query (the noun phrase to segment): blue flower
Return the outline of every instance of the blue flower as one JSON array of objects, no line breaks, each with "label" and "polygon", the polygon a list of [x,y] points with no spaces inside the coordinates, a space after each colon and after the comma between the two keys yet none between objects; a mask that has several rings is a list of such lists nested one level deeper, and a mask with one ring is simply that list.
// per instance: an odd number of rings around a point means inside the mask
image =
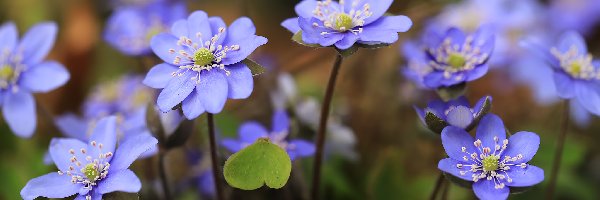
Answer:
[{"label": "blue flower", "polygon": [[475,80],[485,75],[488,70],[487,62],[494,48],[494,37],[488,26],[483,26],[474,33],[468,35],[456,28],[449,28],[443,36],[435,31],[428,31],[425,36],[427,38],[425,42],[427,57],[427,62],[432,69],[432,71],[423,77],[425,86],[432,88],[447,87]]},{"label": "blue flower", "polygon": [[150,70],[143,83],[151,87],[162,90],[157,99],[157,104],[161,111],[166,112],[172,109],[181,103],[184,115],[189,119],[193,119],[205,112],[214,113],[221,112],[227,99],[243,99],[248,97],[253,89],[253,79],[251,71],[242,61],[248,57],[256,48],[267,43],[267,38],[255,35],[255,26],[249,18],[240,18],[233,22],[228,29],[222,19],[218,17],[209,18],[204,11],[196,11],[189,16],[187,20],[180,20],[174,23],[171,29],[171,33],[160,33],[151,40],[151,46],[155,54],[159,56],[165,63],[157,65]]},{"label": "blue flower", "polygon": [[315,152],[315,145],[305,140],[298,139],[287,141],[290,126],[288,117],[286,111],[275,111],[272,121],[272,131],[270,134],[262,125],[257,122],[247,122],[241,125],[239,129],[239,140],[231,139],[225,139],[220,143],[231,152],[237,152],[249,145],[254,143],[258,138],[269,138],[271,142],[278,145],[282,148],[285,149],[292,160],[298,157],[305,157],[312,156]]},{"label": "blue flower", "polygon": [[440,119],[446,122],[447,125],[452,126],[458,127],[464,129],[471,127],[473,127],[475,122],[488,112],[483,109],[486,100],[492,101],[492,96],[487,96],[483,97],[476,103],[474,107],[471,107],[467,99],[463,96],[460,97],[446,102],[440,100],[436,100],[430,101],[425,109],[422,109],[415,107],[416,112],[423,123],[425,124],[425,119],[426,113],[430,112],[436,116]]},{"label": "blue flower", "polygon": [[519,132],[506,139],[506,134],[503,122],[498,116],[491,114],[487,114],[481,121],[477,129],[475,140],[471,135],[461,128],[450,126],[446,127],[442,133],[442,144],[449,158],[442,159],[438,164],[438,168],[446,173],[466,181],[473,181],[472,187],[476,196],[481,199],[506,199],[510,192],[508,187],[529,187],[544,181],[544,170],[529,164],[528,163],[536,153],[540,143],[540,139],[537,134],[530,132]]},{"label": "blue flower", "polygon": [[590,33],[600,20],[600,15],[597,14],[600,12],[600,1],[594,0],[551,0],[547,15],[549,23],[548,24],[558,31],[573,30],[586,34]]},{"label": "blue flower", "polygon": [[403,43],[401,48],[403,54],[407,61],[406,67],[401,68],[402,75],[412,82],[418,87],[422,89],[428,89],[424,82],[426,76],[433,71],[433,67],[429,64],[428,57],[427,53],[423,50],[424,46],[419,42],[410,40]]},{"label": "blue flower", "polygon": [[31,137],[36,127],[36,109],[35,100],[32,93],[45,93],[53,90],[63,85],[69,80],[70,76],[68,72],[61,63],[53,61],[45,61],[43,60],[51,50],[56,38],[57,31],[57,27],[55,23],[49,22],[40,23],[34,26],[18,42],[18,34],[17,29],[14,23],[10,22],[0,26],[0,103],[2,107],[2,113],[6,121],[11,129],[17,136],[25,138]]},{"label": "blue flower", "polygon": [[141,135],[121,141],[117,149],[117,117],[108,117],[99,121],[90,138],[90,143],[85,143],[76,139],[56,138],[52,140],[49,149],[52,159],[59,170],[30,180],[21,191],[22,198],[26,200],[32,200],[38,197],[57,198],[63,198],[78,194],[76,199],[81,200],[85,199],[100,200],[103,194],[118,191],[133,193],[138,192],[141,188],[141,183],[137,176],[128,168],[141,154],[157,144],[157,140],[149,135]]},{"label": "blue flower", "polygon": [[391,44],[397,41],[399,32],[406,32],[412,26],[412,22],[407,16],[383,16],[394,0],[353,0],[347,1],[343,0],[336,2],[329,0],[320,1],[312,0],[304,0],[294,7],[298,17],[285,20],[281,25],[293,33],[302,32],[302,40],[308,44],[318,44],[321,46],[330,46],[334,45],[339,49],[347,49],[351,47],[356,43],[369,45],[380,44]]},{"label": "blue flower", "polygon": [[525,42],[524,45],[539,56],[543,58],[550,64],[553,71],[553,76],[558,96],[564,99],[574,99],[583,107],[588,111],[596,115],[600,115],[600,61],[593,59],[592,55],[588,53],[584,39],[577,32],[567,32],[560,37],[554,47],[547,47],[531,42]]},{"label": "blue flower", "polygon": [[166,31],[177,20],[185,18],[186,14],[186,8],[184,3],[158,2],[142,6],[133,6],[121,7],[114,12],[108,20],[106,29],[104,35],[105,40],[124,54],[132,56],[139,56],[151,54],[150,44],[151,38],[157,34]]}]

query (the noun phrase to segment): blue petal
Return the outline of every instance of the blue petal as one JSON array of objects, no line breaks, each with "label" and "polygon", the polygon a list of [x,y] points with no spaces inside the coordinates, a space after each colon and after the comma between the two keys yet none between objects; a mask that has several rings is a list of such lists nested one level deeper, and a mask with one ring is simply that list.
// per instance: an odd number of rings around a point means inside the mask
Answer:
[{"label": "blue petal", "polygon": [[[477,128],[476,133],[476,138],[482,141],[483,147],[488,147],[493,150],[496,144],[501,146],[503,141],[506,137],[505,127],[501,119],[496,115],[492,114],[488,114],[482,118]],[[494,141],[494,137],[499,138],[497,143]]]},{"label": "blue petal", "polygon": [[52,22],[46,22],[42,23],[39,23],[34,26],[25,34],[20,43],[20,47],[23,51],[23,58],[27,58],[22,61],[26,64],[36,64],[40,62],[45,58],[52,48],[54,44],[56,37],[58,29],[56,24]]},{"label": "blue petal", "polygon": [[126,169],[143,153],[156,146],[158,142],[155,138],[148,134],[140,134],[135,136],[129,137],[125,137],[120,143],[119,147],[116,151],[110,163],[111,165],[109,170],[109,174],[111,173],[120,171]]},{"label": "blue petal", "polygon": [[411,19],[405,16],[399,15],[401,16],[387,16],[383,17],[367,26],[364,26],[363,31],[359,34],[361,43],[383,43],[390,44],[396,42],[398,39],[398,32],[405,32],[411,28],[412,24]]},{"label": "blue petal", "polygon": [[574,86],[575,93],[577,101],[587,110],[597,116],[600,116],[600,86],[596,83],[581,82],[577,82]]},{"label": "blue petal", "polygon": [[317,1],[313,0],[303,0],[295,6],[295,11],[297,15],[303,18],[309,18],[313,16],[314,15],[313,12],[315,9],[317,5]]},{"label": "blue petal", "polygon": [[577,101],[570,101],[570,113],[573,120],[579,127],[588,127],[590,124],[592,119],[592,115]]},{"label": "blue petal", "polygon": [[495,45],[495,38],[494,33],[496,32],[492,26],[488,25],[484,25],[480,27],[479,27],[475,33],[473,35],[473,40],[472,45],[480,48],[480,52],[487,55],[488,56],[492,55],[493,50]]},{"label": "blue petal", "polygon": [[[209,23],[211,27],[211,28],[215,34],[219,31],[220,28],[227,28],[227,26],[221,17],[210,17],[209,19]],[[229,32],[230,30],[225,29],[221,36],[218,39],[215,43],[216,46],[221,45],[225,40],[225,39],[229,37]]]},{"label": "blue petal", "polygon": [[268,131],[260,124],[256,122],[246,122],[240,126],[238,131],[239,135],[239,137],[242,143],[254,143],[257,139],[261,138],[268,137]]},{"label": "blue petal", "polygon": [[[218,33],[218,30],[211,30],[210,24],[206,12],[202,11],[196,11],[189,15],[187,22],[188,22],[188,34],[192,40],[199,44],[204,44],[204,42],[209,41],[210,41],[211,36],[212,37]],[[201,33],[201,38],[198,38],[196,34]]]},{"label": "blue petal", "polygon": [[528,38],[523,40],[519,41],[519,46],[527,50],[532,54],[542,59],[546,62],[550,64],[552,68],[558,68],[560,64],[558,60],[555,56],[551,54],[550,49],[552,48],[541,45],[542,41],[539,41],[539,38]]},{"label": "blue petal", "polygon": [[124,7],[115,11],[110,17],[107,22],[107,26],[104,33],[104,39],[110,44],[125,54],[133,56],[141,55],[149,51],[149,45],[132,41],[145,39],[146,35],[147,26],[145,22],[144,14],[141,8],[133,7]]},{"label": "blue petal", "polygon": [[290,150],[294,152],[295,158],[300,157],[306,157],[314,155],[315,151],[316,151],[315,146],[314,144],[308,141],[304,140],[296,139],[298,140],[291,140],[288,145],[288,151],[290,151]]},{"label": "blue petal", "polygon": [[[448,127],[444,128],[441,134],[442,142],[444,148],[449,157],[456,160],[463,160],[463,156],[467,156],[471,153],[478,152],[478,150],[474,148],[473,142],[475,141],[471,135],[464,130],[460,128],[451,126],[446,126]],[[466,147],[466,152],[462,152],[462,147]]]},{"label": "blue petal", "polygon": [[429,87],[430,88],[437,88],[443,85],[441,83],[444,78],[443,72],[435,71],[434,71],[428,74],[423,78],[425,86]]},{"label": "blue petal", "polygon": [[230,42],[236,42],[241,41],[247,39],[251,36],[255,36],[256,30],[255,26],[253,23],[249,18],[245,17],[241,17],[236,20],[229,26],[227,34],[227,40]]},{"label": "blue petal", "polygon": [[289,119],[288,114],[284,111],[286,110],[277,110],[274,114],[272,118],[272,131],[276,133],[288,132],[290,127]]},{"label": "blue petal", "polygon": [[584,38],[578,33],[574,31],[570,31],[565,33],[559,38],[559,40],[557,46],[558,50],[563,53],[568,51],[572,48],[576,48],[578,56],[579,55],[586,55],[587,53],[587,47]]},{"label": "blue petal", "polygon": [[282,26],[294,34],[300,31],[301,30],[298,22],[298,18],[296,17],[294,18],[289,18],[285,20],[281,23],[281,27]]},{"label": "blue petal", "polygon": [[[451,158],[447,158],[440,160],[438,164],[438,169],[439,169],[444,172],[449,173],[454,176],[461,179],[468,181],[473,181],[473,177],[472,179],[473,172],[470,171],[470,167],[465,166],[461,169],[457,168],[457,164],[468,164],[470,163],[459,162]],[[464,175],[461,175],[460,171],[464,171]]]},{"label": "blue petal", "polygon": [[540,139],[538,135],[534,133],[530,132],[526,132],[522,131],[517,133],[513,135],[509,138],[509,142],[507,146],[507,149],[503,152],[503,156],[517,157],[518,154],[520,154],[524,157],[516,162],[520,163],[525,163],[530,161],[536,153],[539,147]]},{"label": "blue petal", "polygon": [[[268,42],[267,38],[260,36],[250,35],[240,40],[234,41],[228,39],[225,43],[226,46],[239,45],[239,49],[237,50],[227,52],[226,57],[222,59],[221,64],[228,65],[234,64],[239,62],[247,58],[254,50]],[[228,33],[232,33],[231,29]]]},{"label": "blue petal", "polygon": [[465,96],[461,96],[455,99],[450,100],[447,102],[446,103],[446,107],[455,106],[455,107],[458,106],[470,107],[470,104],[468,100]]},{"label": "blue petal", "polygon": [[[96,125],[89,139],[90,143],[88,145],[88,151],[97,152],[91,155],[98,155],[101,153],[113,152],[114,154],[115,150],[117,141],[117,119],[114,115],[109,117],[105,117],[99,120]],[[100,153],[99,147],[93,147],[92,143],[94,140],[98,146],[102,143],[102,148]]]},{"label": "blue petal", "polygon": [[[159,148],[158,145],[154,145],[149,149],[141,154],[140,155],[138,158],[138,159],[142,159],[149,158],[155,155],[159,152]],[[131,133],[125,135],[124,137],[135,137],[139,135],[144,135],[152,137],[152,134],[147,130],[142,130],[144,131],[135,134],[131,134]],[[122,142],[125,139],[121,139]]]},{"label": "blue petal", "polygon": [[352,47],[359,38],[360,37],[354,34],[355,33],[348,32],[343,34],[343,39],[342,39],[335,43],[335,46],[339,49],[344,50],[349,48]]},{"label": "blue petal", "polygon": [[55,172],[53,172],[30,180],[20,192],[21,197],[25,200],[32,200],[38,197],[57,198],[65,198],[73,195],[77,193],[82,186],[81,184],[75,184],[71,183],[71,177],[65,174],[61,175]]},{"label": "blue petal", "polygon": [[178,42],[179,38],[173,35],[164,33],[160,33],[155,36],[151,39],[150,45],[154,53],[164,61],[170,64],[174,64],[175,57],[179,56],[179,54],[177,53],[170,53],[169,49],[172,49],[178,52],[181,50],[187,50],[187,49],[181,46],[177,45],[177,40]]},{"label": "blue petal", "polygon": [[35,130],[37,122],[36,113],[36,109],[34,97],[29,93],[21,89],[17,93],[7,92],[4,95],[4,100],[2,109],[4,118],[13,132],[18,136],[23,138],[27,138],[31,137]]},{"label": "blue petal", "polygon": [[216,70],[212,70],[210,71],[203,71],[200,77],[200,83],[196,86],[196,91],[200,98],[203,106],[207,112],[215,114],[221,112],[227,100],[228,88],[228,84],[224,74]]},{"label": "blue petal", "polygon": [[196,118],[200,115],[206,111],[202,105],[200,96],[196,92],[192,92],[183,102],[182,104],[182,108],[183,112],[187,119],[192,120]]},{"label": "blue petal", "polygon": [[[318,19],[313,17],[311,18],[305,18],[299,17],[299,25],[303,32],[302,35],[302,39],[305,43],[312,44],[318,44],[322,46],[330,46],[343,39],[344,34],[324,28],[323,22]],[[320,26],[318,27],[312,26],[316,22]],[[322,32],[329,32],[325,35],[321,35]]]},{"label": "blue petal", "polygon": [[57,62],[53,61],[48,61],[33,66],[23,73],[20,82],[22,86],[33,92],[41,92],[45,93],[55,89],[65,84],[69,80],[70,76],[69,72],[65,69],[63,65]]},{"label": "blue petal", "polygon": [[478,79],[482,77],[487,73],[489,68],[488,64],[483,64],[476,67],[472,70],[465,73],[467,76],[465,80],[468,81],[472,81]]},{"label": "blue petal", "polygon": [[[368,3],[370,6],[370,10],[369,10],[372,14],[371,16],[365,19],[365,25],[367,25],[377,20],[383,16],[387,11],[391,5],[393,1],[394,0],[373,0],[369,1],[359,1],[360,3],[353,9],[358,10],[362,10],[364,5]],[[346,1],[345,10],[347,13],[352,9],[351,4],[352,6],[352,1]]]},{"label": "blue petal", "polygon": [[253,90],[254,83],[252,74],[249,68],[245,64],[241,63],[235,63],[237,64],[229,65],[226,69],[231,73],[226,77],[228,85],[228,97],[232,99],[243,99],[248,98],[251,94]]},{"label": "blue petal", "polygon": [[508,198],[509,192],[510,192],[508,187],[504,187],[500,189],[495,189],[495,184],[493,180],[480,179],[478,182],[473,183],[473,190],[475,194],[479,199],[486,200],[503,200]]},{"label": "blue petal", "polygon": [[517,187],[526,187],[535,185],[542,182],[544,179],[544,170],[538,167],[531,165],[527,165],[527,167],[525,168],[517,167],[513,167],[507,172],[508,176],[512,179],[512,182],[505,182],[506,186]]},{"label": "blue petal", "polygon": [[488,99],[489,97],[490,101],[490,104],[493,100],[494,99],[490,96],[485,96],[481,98],[480,98],[473,108],[473,110],[476,114],[476,116],[479,116],[481,114],[480,112],[487,98]]},{"label": "blue petal", "polygon": [[87,141],[88,139],[87,133],[88,129],[88,124],[85,120],[80,118],[74,114],[73,113],[69,113],[64,115],[59,116],[55,119],[55,123],[59,130],[66,136],[78,139],[82,141]]},{"label": "blue petal", "polygon": [[445,112],[448,107],[448,105],[444,102],[441,100],[438,99],[428,102],[427,107],[425,110],[431,112],[437,116],[445,120],[446,119],[446,115]]},{"label": "blue petal", "polygon": [[178,68],[172,65],[166,63],[162,63],[157,65],[150,69],[150,70],[146,76],[143,81],[143,85],[144,84],[152,88],[159,89],[165,88],[169,82],[173,77],[172,73],[177,71],[179,69]]},{"label": "blue petal", "polygon": [[172,78],[166,86],[161,92],[158,97],[157,102],[159,109],[163,112],[167,112],[171,110],[185,99],[194,89],[196,85],[196,81],[191,79],[196,76],[196,72],[188,72],[190,71],[184,73],[180,76],[178,75]]},{"label": "blue petal", "polygon": [[171,33],[176,36],[184,36],[190,38],[189,33],[187,25],[187,21],[185,19],[181,19],[174,22],[171,28]]},{"label": "blue petal", "polygon": [[243,144],[240,142],[236,140],[232,139],[224,139],[221,141],[221,145],[223,146],[231,152],[235,153],[236,152],[240,151],[243,148]]},{"label": "blue petal", "polygon": [[451,125],[454,126],[465,129],[468,126],[473,122],[473,114],[469,108],[462,106],[458,106],[451,110],[450,111],[447,115],[446,121]]},{"label": "blue petal", "polygon": [[[94,190],[95,191],[89,191],[92,193],[88,195],[92,196],[91,197],[91,200],[102,200],[102,197],[103,195],[99,193]],[[87,200],[87,195],[80,195],[82,194],[78,195],[77,196],[74,200]]]},{"label": "blue petal", "polygon": [[[79,140],[70,138],[64,138],[59,139],[55,138],[51,140],[49,147],[49,152],[51,157],[58,169],[64,172],[69,171],[69,166],[73,165],[70,160],[74,155],[78,160],[85,161],[85,157],[83,154],[79,153],[80,149],[87,148],[87,144]],[[75,151],[75,155],[69,154],[71,149]]]},{"label": "blue petal", "polygon": [[574,97],[575,95],[575,89],[574,91],[575,85],[575,81],[570,77],[563,72],[555,72],[553,73],[554,77],[554,82],[556,87],[557,93],[557,95],[561,97],[562,98],[569,99]]},{"label": "blue petal", "polygon": [[114,171],[107,175],[106,179],[103,179],[98,185],[96,189],[98,190],[97,192],[101,194],[106,194],[112,192],[118,191],[122,192],[133,193],[139,192],[141,188],[141,182],[137,176],[131,170],[125,169],[126,170]]},{"label": "blue petal", "polygon": [[3,24],[0,28],[0,52],[12,52],[16,46],[18,38],[18,32],[16,26],[13,22],[8,22]]},{"label": "blue petal", "polygon": [[449,39],[453,47],[459,46],[457,47],[460,49],[462,49],[463,44],[464,45],[466,37],[465,33],[460,30],[460,29],[453,27],[449,29],[448,29],[446,33],[446,37]]}]

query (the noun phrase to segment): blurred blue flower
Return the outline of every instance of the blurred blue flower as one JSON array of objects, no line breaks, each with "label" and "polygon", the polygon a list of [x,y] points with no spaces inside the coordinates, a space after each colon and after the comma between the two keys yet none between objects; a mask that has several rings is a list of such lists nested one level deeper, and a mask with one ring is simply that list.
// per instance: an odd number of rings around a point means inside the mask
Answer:
[{"label": "blurred blue flower", "polygon": [[287,138],[289,134],[289,127],[290,129],[289,119],[285,111],[280,110],[275,112],[272,121],[272,132],[269,133],[266,128],[257,122],[247,122],[241,125],[238,132],[239,134],[239,139],[225,139],[220,143],[231,152],[237,152],[249,145],[253,144],[258,138],[269,138],[271,142],[286,150],[291,159],[293,160],[298,157],[305,157],[312,156],[315,152],[315,148],[314,144],[308,141],[300,139],[295,139],[288,142]]},{"label": "blurred blue flower", "polygon": [[584,34],[589,34],[600,20],[600,1],[594,0],[551,0],[548,13],[548,25],[553,27],[558,31],[574,30]]},{"label": "blurred blue flower", "polygon": [[200,191],[203,196],[207,197],[207,199],[214,198],[216,191],[216,189],[214,185],[214,178],[212,172],[212,171],[209,167],[209,169],[203,171],[197,179],[198,187]]},{"label": "blurred blue flower", "polygon": [[412,22],[407,16],[383,16],[394,0],[343,0],[336,2],[329,0],[320,1],[312,0],[305,0],[296,5],[295,10],[299,17],[285,20],[281,25],[293,33],[296,33],[302,30],[302,40],[308,44],[318,44],[322,46],[329,46],[334,45],[339,49],[348,49],[356,43],[371,45],[378,44],[390,44],[398,41],[398,32],[406,32],[412,26]]},{"label": "blurred blue flower", "polygon": [[473,182],[472,187],[476,196],[481,199],[507,199],[510,192],[508,187],[525,187],[532,186],[541,182],[544,180],[544,173],[543,169],[527,164],[537,152],[541,140],[537,134],[530,132],[517,132],[507,139],[504,125],[501,119],[497,116],[493,114],[488,114],[481,121],[477,129],[475,140],[469,133],[462,129],[457,127],[451,126],[446,127],[442,133],[442,144],[449,158],[442,159],[438,164],[439,169],[460,179]]},{"label": "blurred blue flower", "polygon": [[404,77],[413,82],[418,88],[423,89],[428,89],[424,82],[427,75],[433,71],[433,67],[429,63],[428,56],[425,51],[425,47],[422,43],[417,41],[410,40],[404,42],[401,47],[401,50],[404,56],[407,61],[406,67],[401,68],[401,71]]},{"label": "blurred blue flower", "polygon": [[588,53],[584,39],[576,32],[566,32],[561,36],[553,47],[549,47],[530,41],[524,41],[523,45],[537,55],[545,60],[550,65],[553,72],[553,76],[556,89],[558,96],[564,99],[574,99],[583,107],[588,111],[596,115],[600,115],[600,62],[593,59],[592,55]]},{"label": "blurred blue flower", "polygon": [[457,28],[450,28],[444,34],[440,34],[436,31],[428,31],[424,37],[426,37],[425,43],[427,56],[427,62],[433,70],[423,77],[423,82],[426,87],[431,88],[447,87],[475,80],[485,75],[489,69],[487,62],[494,48],[494,36],[488,26],[482,26],[473,34],[466,34]]},{"label": "blurred blue flower", "polygon": [[13,132],[19,137],[28,138],[32,136],[35,130],[37,122],[36,115],[36,105],[34,97],[31,93],[45,93],[53,90],[63,85],[69,80],[70,76],[68,72],[63,65],[55,61],[45,61],[43,60],[53,47],[57,33],[57,25],[52,22],[46,22],[35,25],[26,33],[20,41],[18,39],[18,32],[14,23],[9,22],[4,24],[0,28],[0,103],[2,107],[2,113],[4,118]]},{"label": "blurred blue flower", "polygon": [[240,18],[233,22],[228,29],[222,19],[218,17],[209,18],[204,11],[196,11],[189,16],[187,20],[180,20],[174,23],[170,33],[162,33],[155,36],[150,43],[155,54],[159,56],[165,63],[157,65],[150,70],[143,83],[151,87],[162,90],[157,99],[157,104],[161,111],[168,112],[181,103],[184,115],[189,119],[194,119],[204,112],[215,113],[221,112],[228,98],[235,99],[247,98],[253,90],[253,79],[251,71],[242,61],[248,57],[256,48],[267,43],[267,38],[255,35],[256,30],[252,21],[248,18]]},{"label": "blurred blue flower", "polygon": [[118,191],[133,193],[138,192],[141,188],[141,183],[137,176],[128,168],[141,154],[157,144],[157,140],[149,135],[139,135],[120,142],[117,150],[117,117],[107,117],[99,121],[90,138],[90,142],[86,144],[79,140],[74,139],[56,138],[52,140],[49,149],[53,161],[60,171],[47,174],[30,180],[21,191],[22,198],[26,200],[32,200],[38,197],[57,198],[63,198],[78,194],[76,199],[81,200],[85,199],[100,200],[103,194]]},{"label": "blurred blue flower", "polygon": [[449,126],[453,126],[458,127],[464,129],[473,125],[475,121],[487,113],[483,109],[484,102],[489,99],[491,104],[492,96],[484,96],[476,103],[474,107],[471,107],[466,97],[462,96],[461,97],[445,102],[441,100],[434,100],[429,102],[426,108],[422,109],[415,107],[417,113],[423,124],[427,125],[425,122],[425,116],[427,112],[430,112],[436,116],[440,119],[445,121]]},{"label": "blurred blue flower", "polygon": [[151,54],[150,43],[152,37],[159,33],[167,31],[170,26],[177,20],[185,18],[186,14],[185,2],[174,3],[166,2],[158,2],[142,6],[128,6],[118,8],[111,16],[108,20],[106,29],[104,35],[104,39],[114,47],[123,53],[130,56],[139,56]]}]

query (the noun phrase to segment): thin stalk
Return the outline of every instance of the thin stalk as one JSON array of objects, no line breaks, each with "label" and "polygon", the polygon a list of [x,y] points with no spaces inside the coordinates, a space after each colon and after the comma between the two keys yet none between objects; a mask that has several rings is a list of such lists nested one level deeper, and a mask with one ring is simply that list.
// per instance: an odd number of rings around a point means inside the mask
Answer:
[{"label": "thin stalk", "polygon": [[562,120],[560,132],[558,136],[558,140],[557,142],[555,154],[553,162],[553,165],[550,177],[550,181],[548,187],[547,199],[553,199],[555,194],[555,190],[557,178],[562,158],[563,150],[569,124],[569,115],[570,117],[569,109],[569,105],[568,100],[564,100],[563,107]]},{"label": "thin stalk", "polygon": [[444,190],[443,188],[441,199],[443,200],[447,200],[448,198],[449,191],[451,186],[451,183],[447,180],[446,179],[444,186]]},{"label": "thin stalk", "polygon": [[316,147],[316,152],[315,159],[313,167],[313,171],[312,188],[311,195],[313,200],[318,199],[319,193],[320,184],[321,168],[324,151],[324,144],[328,118],[330,110],[330,107],[335,87],[337,76],[343,60],[343,58],[341,55],[337,54],[329,79],[322,108],[321,109],[321,113],[319,127],[317,134]]},{"label": "thin stalk", "polygon": [[436,184],[433,191],[432,192],[429,199],[431,200],[435,200],[437,198],[437,194],[438,194],[440,189],[443,184],[444,180],[444,176],[443,173],[440,172],[440,173],[437,179]]},{"label": "thin stalk", "polygon": [[159,154],[159,163],[158,168],[159,166],[159,171],[160,179],[164,194],[164,199],[171,199],[171,196],[170,189],[166,173],[165,165],[166,165],[164,160],[166,152],[164,151],[160,151]]},{"label": "thin stalk", "polygon": [[219,200],[223,200],[223,195],[222,188],[220,184],[219,170],[219,166],[217,150],[216,139],[214,122],[214,118],[213,114],[209,113],[207,113],[207,117],[209,136],[211,159],[214,183],[216,190],[216,199]]}]

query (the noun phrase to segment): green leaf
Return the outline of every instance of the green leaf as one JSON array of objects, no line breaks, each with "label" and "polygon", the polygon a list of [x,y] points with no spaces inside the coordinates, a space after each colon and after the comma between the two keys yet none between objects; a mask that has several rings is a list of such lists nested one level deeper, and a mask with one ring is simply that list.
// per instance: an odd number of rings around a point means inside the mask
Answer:
[{"label": "green leaf", "polygon": [[459,97],[465,94],[466,88],[466,83],[461,83],[459,84],[447,87],[442,87],[437,89],[436,91],[442,100],[447,101],[458,98]]},{"label": "green leaf", "polygon": [[348,57],[352,55],[358,51],[358,46],[354,45],[350,47],[350,48],[342,50],[337,48],[335,48],[339,54],[343,56],[344,58]]},{"label": "green leaf", "polygon": [[224,170],[224,175],[225,179],[230,186],[244,190],[254,190],[259,188],[266,184],[268,187],[276,189],[282,188],[287,182],[290,176],[291,170],[291,160],[285,150],[275,144],[271,143],[268,138],[260,138],[253,144],[230,156],[225,163]]},{"label": "green leaf", "polygon": [[265,72],[266,70],[266,68],[261,65],[250,59],[247,58],[242,61],[242,63],[244,63],[250,69],[253,76],[256,76],[261,74]]},{"label": "green leaf", "polygon": [[318,44],[309,44],[305,43],[302,39],[302,31],[299,31],[293,35],[292,40],[299,44],[309,47],[323,47]]},{"label": "green leaf", "polygon": [[425,117],[425,121],[427,125],[428,128],[435,133],[440,134],[445,127],[448,126],[447,122],[437,116],[431,112],[430,111],[426,111]]}]

